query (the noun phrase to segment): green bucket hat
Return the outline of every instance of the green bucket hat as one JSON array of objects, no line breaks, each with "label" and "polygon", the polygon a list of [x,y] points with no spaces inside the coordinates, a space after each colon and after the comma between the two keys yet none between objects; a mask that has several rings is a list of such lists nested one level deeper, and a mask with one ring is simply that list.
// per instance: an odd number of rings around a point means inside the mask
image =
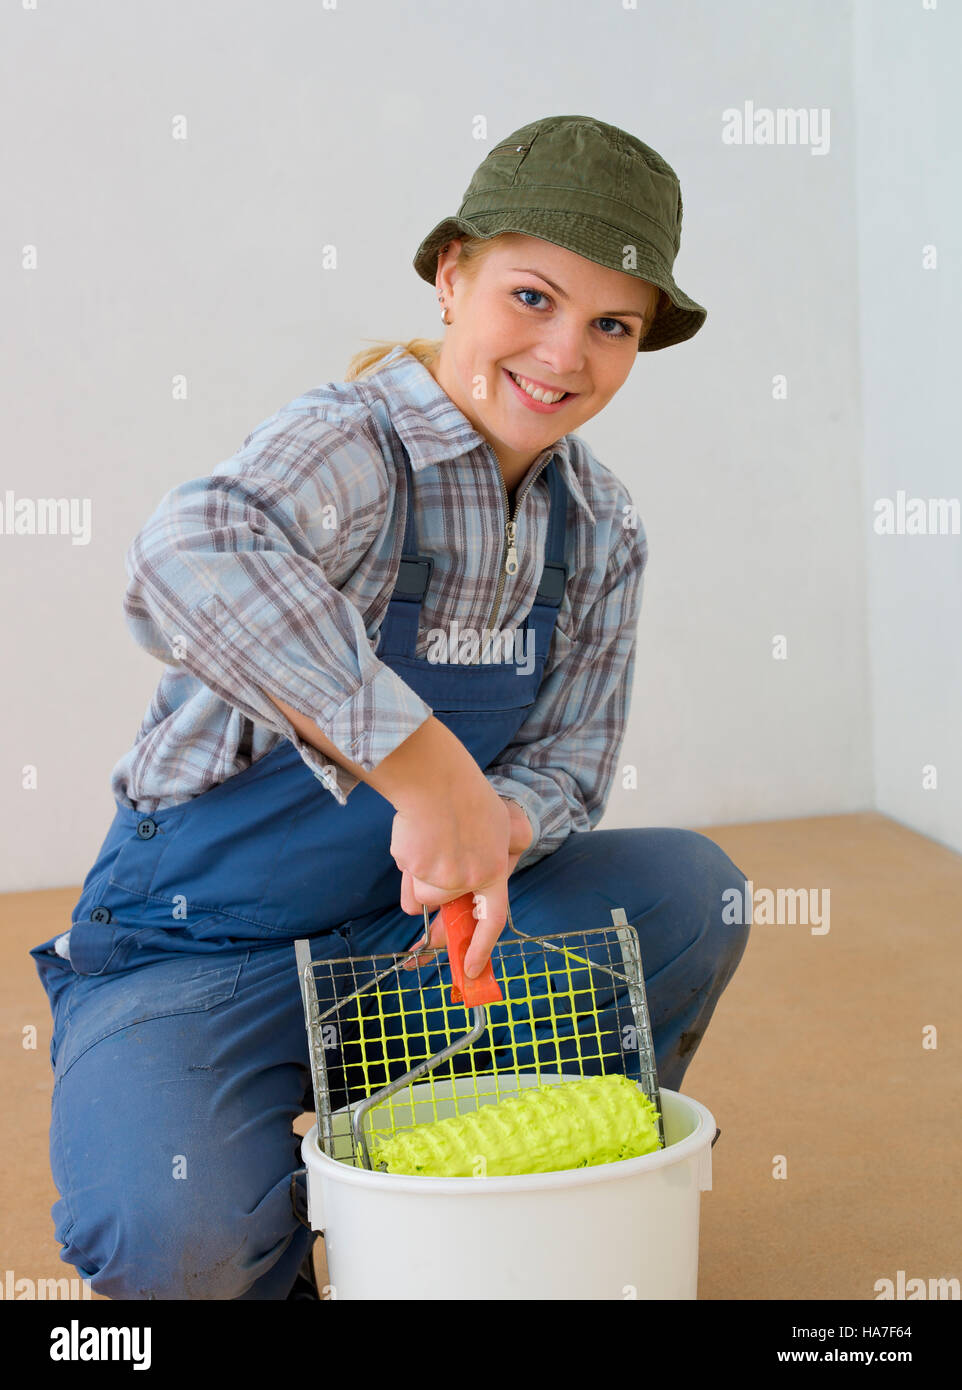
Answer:
[{"label": "green bucket hat", "polygon": [[639,345],[639,352],[662,349],[692,337],[703,325],[708,312],[678,288],[671,271],[680,246],[683,208],[679,180],[670,166],[651,148],[623,130],[590,117],[573,115],[544,118],[519,128],[489,152],[472,177],[457,215],[443,219],[421,243],[413,263],[421,278],[435,285],[438,252],[451,240],[464,235],[486,239],[511,231],[547,240],[600,264],[647,281],[664,291],[671,303],[660,308],[652,326]]}]

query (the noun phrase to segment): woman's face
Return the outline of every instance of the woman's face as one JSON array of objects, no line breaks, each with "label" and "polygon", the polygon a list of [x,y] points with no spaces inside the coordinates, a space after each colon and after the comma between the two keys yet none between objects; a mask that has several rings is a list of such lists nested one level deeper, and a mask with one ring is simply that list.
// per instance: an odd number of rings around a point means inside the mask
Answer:
[{"label": "woman's face", "polygon": [[[470,275],[457,272],[458,240],[453,240],[439,258],[438,289],[450,311],[442,352],[430,370],[442,388],[496,452],[509,492],[523,478],[531,462],[547,447],[600,412],[624,382],[638,356],[638,342],[657,306],[660,291],[648,282],[602,266],[540,238],[513,234],[502,237]],[[532,398],[510,377],[511,372],[553,391],[570,392],[559,404],[548,405]]]}]

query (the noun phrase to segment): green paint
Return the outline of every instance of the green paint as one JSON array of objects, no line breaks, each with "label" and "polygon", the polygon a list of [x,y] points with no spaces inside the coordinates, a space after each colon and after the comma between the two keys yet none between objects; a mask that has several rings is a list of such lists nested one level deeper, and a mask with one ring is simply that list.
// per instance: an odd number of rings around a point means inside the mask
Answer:
[{"label": "green paint", "polygon": [[558,1084],[533,1087],[467,1113],[416,1126],[387,1138],[372,1136],[372,1161],[390,1173],[431,1176],[502,1176],[550,1172],[613,1162],[653,1152],[660,1147],[657,1128],[658,1111],[639,1086],[621,1074],[606,1074]]}]

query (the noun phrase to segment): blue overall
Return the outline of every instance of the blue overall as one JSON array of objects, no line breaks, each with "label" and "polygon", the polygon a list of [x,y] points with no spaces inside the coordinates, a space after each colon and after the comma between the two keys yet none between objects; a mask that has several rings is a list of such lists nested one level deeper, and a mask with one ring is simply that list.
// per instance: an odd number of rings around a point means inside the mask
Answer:
[{"label": "blue overall", "polygon": [[[294,1119],[314,1105],[293,941],[308,936],[315,959],[403,951],[421,936],[424,921],[400,909],[401,874],[389,851],[395,808],[364,782],[354,788],[343,808],[324,790],[289,739],[249,767],[189,802],[144,815],[117,803],[116,814],[72,915],[68,960],[56,952],[53,937],[31,951],[51,1006],[54,1083],[50,1137],[51,1167],[60,1198],[51,1209],[62,1254],[98,1292],[114,1299],[284,1299],[314,1238],[305,1221],[305,1192]],[[746,945],[748,927],[723,923],[723,892],[745,887],[745,876],[712,840],[687,829],[645,828],[570,834],[557,851],[513,875],[509,883],[512,920],[527,935],[611,924],[610,908],[622,907],[639,933],[660,1083],[676,1090]],[[421,605],[431,574],[431,558],[418,555],[410,464],[407,455],[398,504],[406,509],[403,557],[376,654],[421,696],[485,770],[512,741],[537,696],[564,587],[565,486],[552,460],[543,469],[552,497],[543,575],[526,623],[536,659],[530,673],[509,663],[443,664],[414,657]]]}]

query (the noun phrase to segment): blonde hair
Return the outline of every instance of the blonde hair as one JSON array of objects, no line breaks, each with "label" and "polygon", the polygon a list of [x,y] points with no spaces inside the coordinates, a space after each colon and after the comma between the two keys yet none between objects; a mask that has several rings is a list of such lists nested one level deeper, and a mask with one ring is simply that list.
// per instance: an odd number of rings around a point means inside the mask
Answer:
[{"label": "blonde hair", "polygon": [[[384,359],[399,345],[426,366],[430,366],[440,354],[443,340],[439,339],[416,338],[411,340],[373,340],[374,345],[355,353],[351,358],[343,380],[350,381],[378,370]],[[469,276],[476,273],[485,254],[497,244],[501,237],[479,238],[464,236],[461,241],[457,264]],[[662,309],[671,302],[664,290],[660,290],[654,315],[646,331],[647,336]]]}]

